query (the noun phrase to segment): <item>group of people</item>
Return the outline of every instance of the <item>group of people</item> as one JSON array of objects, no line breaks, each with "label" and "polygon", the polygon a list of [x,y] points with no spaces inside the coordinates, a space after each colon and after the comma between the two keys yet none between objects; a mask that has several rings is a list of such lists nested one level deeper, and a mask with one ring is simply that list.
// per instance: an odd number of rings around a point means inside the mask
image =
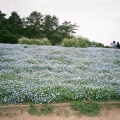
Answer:
[{"label": "group of people", "polygon": [[110,42],[111,47],[114,48],[120,49],[120,45],[118,41],[117,44],[114,40],[111,44]]}]

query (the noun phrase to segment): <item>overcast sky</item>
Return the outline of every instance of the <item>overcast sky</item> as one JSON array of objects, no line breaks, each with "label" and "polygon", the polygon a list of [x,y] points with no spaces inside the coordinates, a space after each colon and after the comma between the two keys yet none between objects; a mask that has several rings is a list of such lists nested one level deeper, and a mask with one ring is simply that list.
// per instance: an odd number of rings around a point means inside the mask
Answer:
[{"label": "overcast sky", "polygon": [[50,15],[54,15],[58,17],[60,22],[64,22],[64,20],[73,22],[72,23],[72,24],[76,23],[80,26],[79,29],[76,34],[77,35],[88,38],[92,41],[100,42],[106,45],[110,45],[110,41],[111,43],[114,39],[116,42],[120,42],[120,0],[0,0],[0,10],[4,13],[5,13],[9,16],[13,11],[17,11],[21,18],[29,16],[32,11],[35,11],[40,12],[44,15],[48,14]]}]

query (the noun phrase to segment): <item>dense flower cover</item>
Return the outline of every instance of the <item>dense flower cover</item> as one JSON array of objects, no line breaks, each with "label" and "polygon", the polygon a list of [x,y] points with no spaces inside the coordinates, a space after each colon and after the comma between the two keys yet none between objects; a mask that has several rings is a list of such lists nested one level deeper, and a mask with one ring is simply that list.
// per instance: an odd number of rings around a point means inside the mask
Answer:
[{"label": "dense flower cover", "polygon": [[76,48],[72,47],[68,48],[57,46],[48,46],[26,45],[22,45],[18,44],[14,45],[8,44],[0,44],[0,103],[21,103],[25,102],[44,103],[49,103],[61,101],[78,100],[89,100],[87,99],[96,100],[120,100],[120,52],[118,49],[102,48],[90,47],[92,48]]}]

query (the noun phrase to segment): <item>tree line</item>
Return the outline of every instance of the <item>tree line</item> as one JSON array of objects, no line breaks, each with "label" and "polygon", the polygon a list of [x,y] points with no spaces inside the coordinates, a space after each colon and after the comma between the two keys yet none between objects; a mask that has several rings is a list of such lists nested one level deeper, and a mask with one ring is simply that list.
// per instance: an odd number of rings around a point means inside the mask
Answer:
[{"label": "tree line", "polygon": [[24,36],[30,39],[34,39],[47,38],[49,39],[52,45],[57,45],[61,43],[61,42],[64,38],[68,38],[69,39],[73,37],[73,35],[78,28],[79,27],[75,24],[77,23],[72,24],[71,21],[64,21],[64,22],[60,24],[59,21],[58,16],[57,18],[54,14],[53,16],[49,15],[44,15],[39,12],[35,11],[34,11],[27,17],[21,18],[19,14],[16,12],[14,10],[8,18],[6,18],[6,14],[1,11],[0,12],[0,43],[11,43],[13,44],[18,43],[18,39]]}]

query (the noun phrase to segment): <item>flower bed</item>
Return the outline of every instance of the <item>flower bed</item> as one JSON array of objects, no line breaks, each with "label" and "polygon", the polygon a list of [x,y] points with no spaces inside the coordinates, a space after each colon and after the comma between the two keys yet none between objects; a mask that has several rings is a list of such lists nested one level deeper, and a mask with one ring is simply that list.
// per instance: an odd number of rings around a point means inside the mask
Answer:
[{"label": "flower bed", "polygon": [[8,44],[0,44],[0,103],[21,103],[25,102],[44,103],[50,103],[62,101],[79,100],[89,99],[94,100],[120,100],[120,52],[118,49],[102,48],[78,48],[70,47],[70,48],[55,46],[48,46],[26,45],[22,45],[18,44],[14,45]]}]

